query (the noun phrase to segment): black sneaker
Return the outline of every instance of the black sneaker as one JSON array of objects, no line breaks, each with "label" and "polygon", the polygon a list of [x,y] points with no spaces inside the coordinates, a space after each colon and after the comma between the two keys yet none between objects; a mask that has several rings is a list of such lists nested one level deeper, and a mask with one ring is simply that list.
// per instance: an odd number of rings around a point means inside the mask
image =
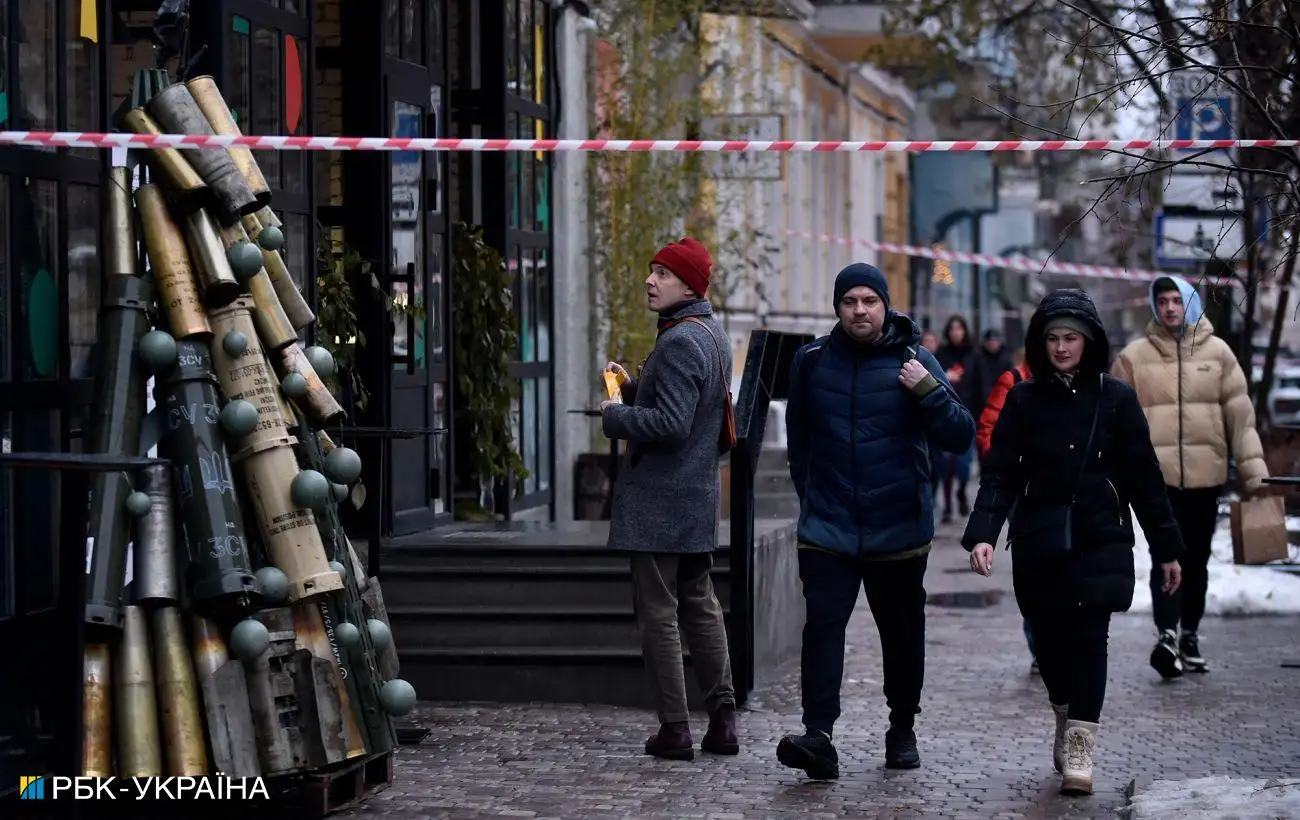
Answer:
[{"label": "black sneaker", "polygon": [[1194,673],[1205,673],[1209,672],[1207,663],[1200,653],[1199,648],[1198,637],[1195,632],[1184,632],[1179,639],[1179,655],[1185,670]]},{"label": "black sneaker", "polygon": [[1184,671],[1183,663],[1178,650],[1177,638],[1173,630],[1165,630],[1160,634],[1159,639],[1150,656],[1150,664],[1163,678],[1170,679],[1182,676]]},{"label": "black sneaker", "polygon": [[782,738],[777,747],[777,759],[785,766],[803,771],[813,780],[833,780],[839,778],[838,756],[829,736],[822,732],[809,729],[802,735],[788,735]]},{"label": "black sneaker", "polygon": [[885,739],[886,745],[886,768],[895,769],[914,769],[920,767],[920,761],[914,730],[896,727],[891,727],[886,733]]}]

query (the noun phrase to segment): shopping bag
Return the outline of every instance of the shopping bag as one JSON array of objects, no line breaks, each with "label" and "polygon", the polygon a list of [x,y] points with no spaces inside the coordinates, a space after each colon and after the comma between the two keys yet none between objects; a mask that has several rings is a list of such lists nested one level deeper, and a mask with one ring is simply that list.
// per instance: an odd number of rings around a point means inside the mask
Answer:
[{"label": "shopping bag", "polygon": [[1260,496],[1247,501],[1236,501],[1231,504],[1230,519],[1234,563],[1241,565],[1257,565],[1287,558],[1289,554],[1285,518],[1284,499],[1280,496]]}]

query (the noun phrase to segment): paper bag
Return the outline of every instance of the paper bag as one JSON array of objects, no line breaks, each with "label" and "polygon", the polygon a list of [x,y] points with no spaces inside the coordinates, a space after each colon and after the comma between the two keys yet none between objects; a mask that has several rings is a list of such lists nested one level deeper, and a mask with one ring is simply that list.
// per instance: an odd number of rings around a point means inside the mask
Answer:
[{"label": "paper bag", "polygon": [[1234,563],[1240,565],[1257,565],[1287,558],[1289,554],[1285,520],[1284,499],[1279,496],[1264,496],[1245,501],[1239,501],[1231,503],[1230,520]]}]

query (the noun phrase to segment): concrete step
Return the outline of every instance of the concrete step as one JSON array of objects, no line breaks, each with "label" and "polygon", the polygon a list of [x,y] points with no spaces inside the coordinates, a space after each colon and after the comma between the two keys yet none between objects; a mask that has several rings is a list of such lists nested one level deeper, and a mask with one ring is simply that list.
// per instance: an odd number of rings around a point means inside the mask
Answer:
[{"label": "concrete step", "polygon": [[[576,650],[523,646],[484,648],[414,648],[401,653],[402,677],[412,683],[422,700],[445,701],[593,703],[640,708],[654,708],[639,648]],[[688,699],[693,709],[703,709],[703,699],[689,667],[691,662],[688,652],[684,660],[688,668],[686,679]]]},{"label": "concrete step", "polygon": [[785,472],[788,476],[788,458],[786,449],[765,446],[759,457],[757,468],[757,472],[761,473],[768,472]]},{"label": "concrete step", "polygon": [[629,589],[623,606],[594,606],[587,602],[545,607],[517,605],[461,606],[389,605],[387,609],[395,641],[400,646],[485,648],[508,645],[561,649],[565,648],[596,649],[639,648],[640,642]]},{"label": "concrete step", "polygon": [[[580,604],[599,607],[630,606],[632,600],[630,567],[626,556],[620,556],[620,561],[614,566],[561,566],[539,562],[523,562],[503,565],[471,563],[463,560],[438,564],[385,566],[382,581],[386,604],[391,611],[393,605],[482,606],[495,603],[522,606],[559,606]],[[725,561],[716,561],[711,575],[715,589],[724,608],[729,606],[729,569]]]}]

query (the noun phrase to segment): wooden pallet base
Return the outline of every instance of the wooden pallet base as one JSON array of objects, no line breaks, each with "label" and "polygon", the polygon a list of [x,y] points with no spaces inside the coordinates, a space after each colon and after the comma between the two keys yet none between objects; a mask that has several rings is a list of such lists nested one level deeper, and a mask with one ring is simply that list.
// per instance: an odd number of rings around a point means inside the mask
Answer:
[{"label": "wooden pallet base", "polygon": [[305,820],[317,820],[352,806],[389,786],[393,778],[393,751],[357,758],[324,771],[282,777],[280,805],[291,804],[296,810],[293,816]]}]

